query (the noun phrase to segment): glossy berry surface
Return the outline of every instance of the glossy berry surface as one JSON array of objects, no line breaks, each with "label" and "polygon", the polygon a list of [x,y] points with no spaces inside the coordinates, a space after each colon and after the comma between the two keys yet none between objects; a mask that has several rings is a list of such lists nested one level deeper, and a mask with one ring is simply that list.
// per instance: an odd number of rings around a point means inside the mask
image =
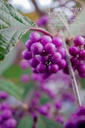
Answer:
[{"label": "glossy berry surface", "polygon": [[77,70],[80,76],[80,77],[85,78],[85,47],[84,49],[85,43],[84,38],[81,36],[76,36],[73,41],[74,45],[69,47],[69,52],[71,56],[71,63],[73,67],[74,70]]},{"label": "glossy berry surface", "polygon": [[57,36],[58,37],[53,37],[53,38],[47,35],[42,35],[42,36],[37,32],[32,32],[29,37],[29,39],[30,40],[26,41],[26,51],[25,49],[22,53],[22,57],[27,60],[29,64],[32,68],[33,72],[38,74],[39,73],[43,75],[41,76],[48,76],[56,73],[60,70],[65,68],[67,64],[66,61],[66,54],[65,50],[62,45],[63,43],[62,39],[61,38]]}]

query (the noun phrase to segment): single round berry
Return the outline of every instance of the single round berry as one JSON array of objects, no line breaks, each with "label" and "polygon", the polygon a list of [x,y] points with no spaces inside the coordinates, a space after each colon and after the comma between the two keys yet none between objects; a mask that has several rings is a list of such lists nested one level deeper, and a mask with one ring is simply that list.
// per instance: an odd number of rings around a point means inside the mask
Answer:
[{"label": "single round berry", "polygon": [[74,39],[74,43],[76,46],[80,46],[84,44],[84,38],[81,36],[76,36]]},{"label": "single round berry", "polygon": [[35,55],[41,54],[43,51],[43,45],[38,42],[31,45],[31,52]]},{"label": "single round berry", "polygon": [[29,80],[29,76],[27,74],[23,74],[21,77],[21,81],[24,83],[27,83]]},{"label": "single round berry", "polygon": [[30,39],[34,42],[38,42],[40,40],[41,36],[38,32],[32,32],[29,37],[30,37]]},{"label": "single round berry", "polygon": [[29,39],[30,40],[27,40],[25,44],[26,47],[30,52],[31,48],[30,50],[32,43],[33,45],[33,41]]},{"label": "single round berry", "polygon": [[15,128],[17,125],[17,123],[15,119],[11,118],[7,120],[6,123],[5,123],[7,128]]},{"label": "single round berry", "polygon": [[59,66],[56,64],[51,64],[51,66],[50,64],[48,68],[49,72],[50,73],[57,73],[59,70]]},{"label": "single round berry", "polygon": [[72,56],[76,56],[79,52],[79,48],[75,46],[70,46],[69,51],[69,52]]},{"label": "single round berry", "polygon": [[37,67],[37,71],[40,73],[45,73],[46,71],[46,66],[43,64],[39,64]]},{"label": "single round berry", "polygon": [[79,64],[78,69],[79,73],[85,73],[85,64]]},{"label": "single round berry", "polygon": [[12,112],[9,110],[5,110],[7,109],[3,110],[2,115],[3,119],[7,119],[12,117]]},{"label": "single round berry", "polygon": [[50,54],[55,53],[56,49],[55,45],[51,43],[47,43],[44,48],[46,52],[46,53]]},{"label": "single round berry", "polygon": [[64,48],[63,47],[59,47],[61,48],[58,48],[57,52],[59,52],[62,56],[62,58],[66,58],[66,52]]},{"label": "single round berry", "polygon": [[85,60],[85,50],[81,50],[80,53],[79,57],[80,55],[80,59]]},{"label": "single round berry", "polygon": [[62,46],[62,42],[63,43],[61,38],[57,36],[58,37],[54,37],[52,41],[55,46],[58,47]]},{"label": "single round berry", "polygon": [[22,53],[22,57],[27,60],[30,60],[32,57],[32,53],[27,50],[24,50]]},{"label": "single round berry", "polygon": [[9,97],[7,96],[9,96],[7,92],[3,91],[0,91],[0,99],[5,99]]},{"label": "single round berry", "polygon": [[77,67],[80,63],[80,62],[77,57],[72,57],[71,60],[72,65]]},{"label": "single round berry", "polygon": [[40,41],[43,46],[47,44],[48,43],[52,43],[52,38],[50,36],[44,35],[43,37],[42,35],[41,41]]},{"label": "single round berry", "polygon": [[60,69],[62,69],[66,67],[67,63],[65,59],[61,59],[61,60],[58,64]]},{"label": "single round berry", "polygon": [[36,58],[31,58],[33,59],[29,60],[29,64],[34,68],[36,68],[39,63],[39,60]]},{"label": "single round berry", "polygon": [[20,63],[20,67],[23,69],[27,69],[29,66],[28,61],[26,60],[22,60]]},{"label": "single round berry", "polygon": [[62,58],[61,54],[59,52],[55,52],[53,56],[51,58],[52,63],[54,63],[55,64],[60,62]]}]

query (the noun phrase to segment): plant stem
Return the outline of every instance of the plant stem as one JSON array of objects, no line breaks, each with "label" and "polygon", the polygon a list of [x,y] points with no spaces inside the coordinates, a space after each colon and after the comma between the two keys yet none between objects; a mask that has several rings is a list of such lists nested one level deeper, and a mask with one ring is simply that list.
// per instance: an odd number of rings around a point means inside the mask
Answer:
[{"label": "plant stem", "polygon": [[67,46],[65,41],[64,40],[64,45],[66,52],[66,58],[69,70],[70,78],[71,76],[72,86],[73,90],[76,102],[78,106],[81,106],[82,105],[81,102],[79,91],[77,83],[73,69],[71,64],[68,51]]},{"label": "plant stem", "polygon": [[37,27],[35,28],[31,28],[28,30],[32,30],[40,32],[51,37],[52,37],[54,36],[47,31],[41,28]]}]

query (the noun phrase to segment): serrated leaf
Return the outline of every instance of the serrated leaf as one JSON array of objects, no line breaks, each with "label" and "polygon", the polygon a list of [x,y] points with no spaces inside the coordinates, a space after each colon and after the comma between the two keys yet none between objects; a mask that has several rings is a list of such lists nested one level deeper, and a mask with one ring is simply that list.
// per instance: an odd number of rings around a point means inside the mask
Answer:
[{"label": "serrated leaf", "polygon": [[31,116],[26,116],[22,118],[17,127],[18,128],[32,128],[33,124],[33,120]]},{"label": "serrated leaf", "polygon": [[19,38],[26,32],[27,32],[29,28],[34,27],[36,26],[33,21],[32,21],[28,18],[21,15],[9,4],[5,2],[2,0],[0,0],[0,60],[3,60],[4,58],[13,47],[13,45],[14,47],[17,41],[18,43]]},{"label": "serrated leaf", "polygon": [[23,98],[23,96],[20,90],[20,88],[19,88],[15,85],[13,85],[15,84],[10,81],[4,80],[0,80],[0,90],[3,90],[7,92],[18,99],[22,100]]},{"label": "serrated leaf", "polygon": [[37,126],[37,128],[63,128],[63,126],[49,119],[44,116],[40,116],[38,119]]}]

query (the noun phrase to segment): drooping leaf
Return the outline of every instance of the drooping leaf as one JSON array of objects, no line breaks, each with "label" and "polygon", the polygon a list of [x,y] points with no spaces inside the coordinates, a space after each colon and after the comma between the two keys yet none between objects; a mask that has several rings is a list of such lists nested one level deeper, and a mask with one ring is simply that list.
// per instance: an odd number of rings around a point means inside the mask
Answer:
[{"label": "drooping leaf", "polygon": [[47,118],[43,116],[41,116],[38,118],[37,127],[38,128],[63,128],[63,126]]},{"label": "drooping leaf", "polygon": [[34,27],[36,26],[33,21],[32,21],[26,17],[23,16],[18,13],[11,5],[7,3],[2,0],[0,0],[0,60],[3,60],[8,53],[13,47],[14,46],[16,45],[16,41],[17,43],[19,39],[25,32],[27,32],[29,28]]},{"label": "drooping leaf", "polygon": [[33,124],[33,120],[31,116],[26,116],[22,118],[17,127],[18,128],[32,128]]},{"label": "drooping leaf", "polygon": [[20,88],[19,88],[10,81],[4,80],[0,80],[0,90],[3,90],[7,92],[18,99],[21,99],[19,100],[23,99],[23,96],[21,90],[20,92]]}]

